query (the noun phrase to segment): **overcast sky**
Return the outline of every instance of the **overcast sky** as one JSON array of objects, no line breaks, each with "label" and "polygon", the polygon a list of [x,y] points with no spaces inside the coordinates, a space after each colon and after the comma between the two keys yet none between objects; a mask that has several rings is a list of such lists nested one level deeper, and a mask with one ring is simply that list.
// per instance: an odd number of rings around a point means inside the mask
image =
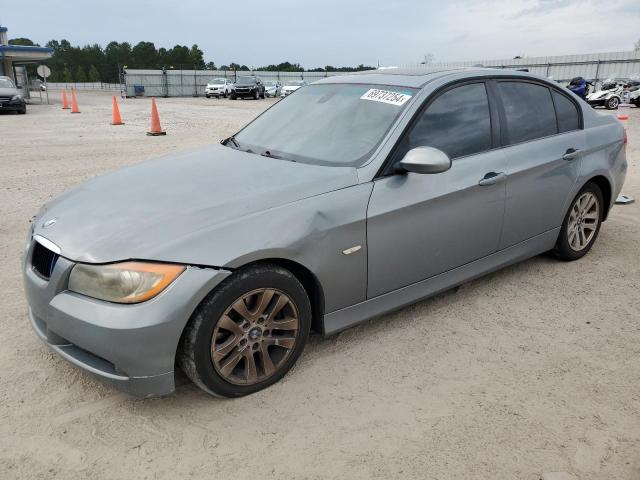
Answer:
[{"label": "overcast sky", "polygon": [[400,65],[419,62],[425,54],[432,53],[436,61],[478,60],[532,56],[630,50],[640,37],[640,0],[301,0],[130,0],[126,1],[112,0],[15,1],[1,0],[0,24],[9,28],[9,37],[27,37],[42,45],[51,39],[66,39],[75,45],[98,43],[104,45],[113,40],[134,43],[143,40],[155,42],[156,48],[197,43],[204,52],[206,61],[213,61],[218,65],[236,62],[254,67],[287,60],[300,63],[305,67],[365,64]]}]

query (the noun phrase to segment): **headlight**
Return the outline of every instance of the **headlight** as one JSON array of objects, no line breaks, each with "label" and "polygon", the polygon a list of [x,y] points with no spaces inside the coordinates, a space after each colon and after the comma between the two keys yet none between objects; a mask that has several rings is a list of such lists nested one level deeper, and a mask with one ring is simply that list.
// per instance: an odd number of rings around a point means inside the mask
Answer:
[{"label": "headlight", "polygon": [[18,94],[19,95],[14,95],[11,99],[11,101],[15,101],[20,100],[22,99],[22,95]]},{"label": "headlight", "polygon": [[124,262],[115,264],[101,265],[77,264],[71,272],[69,279],[69,290],[84,295],[106,301],[127,304],[143,302],[156,296],[175,280],[186,268],[181,265],[138,262]]}]

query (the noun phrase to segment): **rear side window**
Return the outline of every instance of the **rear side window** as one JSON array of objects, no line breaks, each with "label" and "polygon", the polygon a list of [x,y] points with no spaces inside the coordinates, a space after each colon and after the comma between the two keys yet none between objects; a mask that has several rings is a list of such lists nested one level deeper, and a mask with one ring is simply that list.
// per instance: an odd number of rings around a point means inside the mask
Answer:
[{"label": "rear side window", "polygon": [[577,106],[563,94],[553,91],[552,93],[555,105],[559,132],[562,133],[580,129],[580,118]]},{"label": "rear side window", "polygon": [[549,88],[537,84],[521,82],[498,82],[498,87],[505,111],[509,144],[514,144],[548,136],[558,133],[554,106]]},{"label": "rear side window", "polygon": [[421,146],[428,146],[440,149],[449,155],[452,159],[482,152],[492,148],[490,112],[487,94],[484,83],[476,83],[453,88],[447,91],[435,99],[422,114],[417,122],[403,139],[395,157],[397,161],[401,160],[410,149]]}]

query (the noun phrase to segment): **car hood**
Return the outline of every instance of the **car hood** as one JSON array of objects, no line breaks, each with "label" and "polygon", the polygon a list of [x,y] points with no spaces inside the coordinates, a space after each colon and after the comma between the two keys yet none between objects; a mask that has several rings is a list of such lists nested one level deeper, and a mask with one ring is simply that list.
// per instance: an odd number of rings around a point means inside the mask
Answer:
[{"label": "car hood", "polygon": [[19,94],[19,92],[17,89],[13,88],[0,88],[0,96],[13,96]]},{"label": "car hood", "polygon": [[93,179],[66,193],[46,205],[35,221],[34,232],[55,243],[61,250],[61,255],[75,261],[101,263],[130,259],[158,259],[159,252],[166,252],[169,245],[202,230],[229,224],[244,216],[331,191],[348,187],[357,183],[356,169],[348,167],[323,167],[269,158],[217,145],[200,150],[183,153],[145,162]]}]

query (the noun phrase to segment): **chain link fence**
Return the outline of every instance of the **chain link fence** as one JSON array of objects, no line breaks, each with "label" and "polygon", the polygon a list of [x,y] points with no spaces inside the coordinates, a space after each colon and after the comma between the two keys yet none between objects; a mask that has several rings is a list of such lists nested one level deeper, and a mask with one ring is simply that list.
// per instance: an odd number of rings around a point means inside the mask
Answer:
[{"label": "chain link fence", "polygon": [[148,70],[126,69],[123,76],[126,95],[131,97],[139,95],[161,97],[188,96],[204,96],[207,83],[216,78],[225,78],[234,81],[240,76],[256,75],[264,82],[271,81],[278,81],[284,84],[290,81],[303,80],[309,83],[324,78],[337,75],[346,75],[352,72],[283,72],[261,71],[224,71],[202,70]]}]

